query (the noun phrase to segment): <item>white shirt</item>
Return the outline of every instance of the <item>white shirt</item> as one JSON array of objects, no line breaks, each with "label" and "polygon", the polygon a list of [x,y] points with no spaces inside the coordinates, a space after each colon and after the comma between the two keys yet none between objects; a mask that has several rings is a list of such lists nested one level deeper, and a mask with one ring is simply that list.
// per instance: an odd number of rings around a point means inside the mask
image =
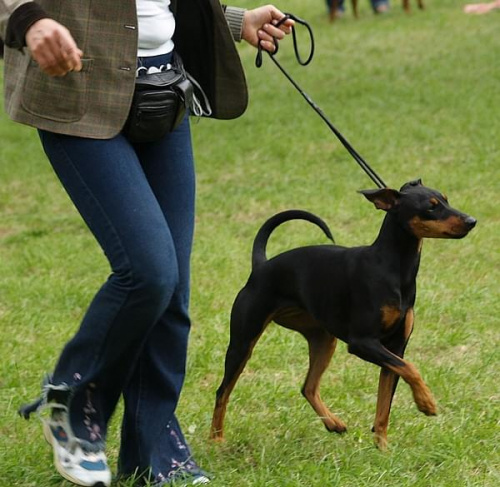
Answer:
[{"label": "white shirt", "polygon": [[154,56],[171,52],[175,46],[172,39],[175,29],[175,20],[170,8],[170,0],[136,0],[136,4],[138,20],[138,34],[139,38],[138,49],[138,56]]}]

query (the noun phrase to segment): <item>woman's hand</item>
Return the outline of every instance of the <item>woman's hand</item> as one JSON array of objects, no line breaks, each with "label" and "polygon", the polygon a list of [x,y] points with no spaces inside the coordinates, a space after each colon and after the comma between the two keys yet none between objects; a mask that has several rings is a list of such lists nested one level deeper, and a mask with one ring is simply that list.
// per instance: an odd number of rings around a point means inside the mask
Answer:
[{"label": "woman's hand", "polygon": [[242,33],[242,38],[255,47],[259,45],[266,51],[274,52],[275,46],[273,38],[279,40],[283,39],[285,35],[290,33],[291,29],[294,24],[294,20],[288,19],[278,28],[274,26],[285,16],[282,12],[272,5],[269,5],[246,11],[244,17]]},{"label": "woman's hand", "polygon": [[68,29],[57,22],[49,18],[44,18],[34,23],[28,30],[25,37],[27,45],[33,58],[44,72],[51,76],[63,76],[72,71],[79,71],[82,69],[81,58],[83,53],[77,46]]}]

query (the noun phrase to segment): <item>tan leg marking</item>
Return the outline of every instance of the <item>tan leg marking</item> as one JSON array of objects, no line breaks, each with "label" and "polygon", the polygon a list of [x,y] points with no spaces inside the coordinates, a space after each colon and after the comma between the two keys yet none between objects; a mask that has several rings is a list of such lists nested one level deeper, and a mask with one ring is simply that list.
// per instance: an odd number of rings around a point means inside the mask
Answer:
[{"label": "tan leg marking", "polygon": [[384,368],[380,371],[379,381],[377,403],[376,416],[374,424],[374,440],[378,448],[384,452],[387,448],[387,432],[389,421],[389,417],[392,399],[393,389],[396,378],[396,374]]},{"label": "tan leg marking", "polygon": [[[376,414],[374,425],[374,440],[377,446],[380,450],[385,451],[388,445],[387,434],[391,406],[394,392],[394,387],[396,380],[396,374],[386,368],[382,368],[380,373],[378,391]],[[413,329],[414,321],[414,311],[411,307],[407,312],[405,318],[404,340],[407,342]]]},{"label": "tan leg marking", "polygon": [[409,362],[402,359],[399,359],[405,364],[401,366],[397,366],[388,364],[385,367],[398,375],[409,384],[412,390],[413,396],[418,409],[425,414],[430,416],[438,414],[435,402],[431,392],[427,385],[424,382],[420,374],[414,365]]},{"label": "tan leg marking", "polygon": [[307,339],[309,347],[309,369],[301,392],[322,420],[328,431],[341,433],[347,430],[344,423],[330,411],[323,402],[320,396],[319,389],[321,378],[328,366],[330,362],[336,347],[337,339],[333,336],[326,332],[321,324],[305,311],[299,308],[284,308],[277,312],[274,319],[280,325],[299,332]]}]

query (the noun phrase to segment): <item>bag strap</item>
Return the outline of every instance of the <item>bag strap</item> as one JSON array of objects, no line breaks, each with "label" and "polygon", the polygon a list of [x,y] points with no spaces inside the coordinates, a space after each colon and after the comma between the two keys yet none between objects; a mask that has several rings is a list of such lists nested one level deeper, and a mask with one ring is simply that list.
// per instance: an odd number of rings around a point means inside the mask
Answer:
[{"label": "bag strap", "polygon": [[188,73],[186,72],[187,79],[190,81],[193,89],[193,102],[191,108],[193,115],[200,117],[205,116],[210,117],[212,114],[212,109],[208,98],[198,82]]},{"label": "bag strap", "polygon": [[172,62],[174,67],[182,72],[187,82],[190,86],[190,89],[184,89],[185,82],[180,82],[177,86],[183,94],[186,106],[190,108],[192,115],[200,117],[204,115],[208,117],[212,115],[212,109],[208,98],[203,89],[193,76],[191,76],[185,69],[181,58],[174,50],[174,54]]}]

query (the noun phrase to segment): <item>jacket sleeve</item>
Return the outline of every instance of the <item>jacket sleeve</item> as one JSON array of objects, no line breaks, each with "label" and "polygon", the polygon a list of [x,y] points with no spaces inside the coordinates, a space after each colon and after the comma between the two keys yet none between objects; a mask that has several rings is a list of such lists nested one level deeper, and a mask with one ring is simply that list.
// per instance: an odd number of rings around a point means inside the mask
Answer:
[{"label": "jacket sleeve", "polygon": [[25,37],[28,30],[35,22],[49,16],[37,2],[31,1],[18,6],[11,14],[7,23],[4,41],[6,46],[22,50],[26,45]]},{"label": "jacket sleeve", "polygon": [[226,19],[228,23],[233,38],[236,42],[240,42],[242,38],[242,29],[244,16],[246,9],[236,7],[224,6],[224,10]]},{"label": "jacket sleeve", "polygon": [[30,3],[30,0],[0,0],[0,37],[5,40],[8,22],[11,15],[18,7],[26,3]]}]

